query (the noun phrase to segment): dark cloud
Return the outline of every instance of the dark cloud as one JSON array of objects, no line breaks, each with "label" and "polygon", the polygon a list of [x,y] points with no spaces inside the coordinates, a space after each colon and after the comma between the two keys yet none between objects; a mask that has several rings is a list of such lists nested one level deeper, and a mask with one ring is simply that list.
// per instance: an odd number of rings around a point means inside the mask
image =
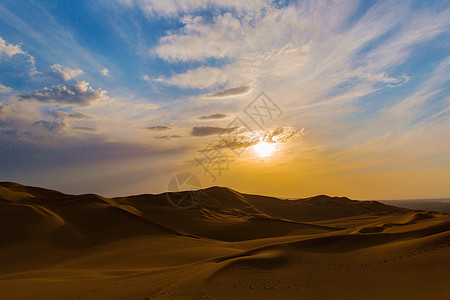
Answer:
[{"label": "dark cloud", "polygon": [[42,128],[52,133],[59,134],[63,134],[69,131],[70,131],[70,125],[67,121],[63,119],[64,120],[42,120],[34,122],[33,124],[37,129]]},{"label": "dark cloud", "polygon": [[72,135],[76,131],[82,131],[90,133],[94,133],[99,132],[98,128],[86,127],[74,127],[72,122],[82,120],[89,120],[96,117],[81,113],[52,110],[45,112],[47,114],[36,119],[30,119],[26,110],[22,110],[20,106],[14,104],[0,103],[0,138],[13,138],[14,140],[29,141],[37,144],[42,143],[48,143],[51,141],[56,141],[61,137],[65,138]]},{"label": "dark cloud", "polygon": [[256,144],[260,142],[260,140],[255,136],[229,136],[229,137],[221,139],[212,144],[214,148],[220,149],[224,148],[228,148],[232,150],[246,148]]},{"label": "dark cloud", "polygon": [[106,102],[111,99],[105,95],[107,91],[100,89],[96,90],[89,86],[89,83],[85,81],[79,81],[75,83],[69,83],[65,85],[52,86],[51,88],[46,88],[32,92],[28,94],[20,95],[18,100],[25,101],[35,101],[45,103],[53,103],[61,105],[90,106],[100,102]]},{"label": "dark cloud", "polygon": [[175,126],[171,125],[154,125],[156,126],[150,126],[145,128],[152,131],[164,131],[172,129]]},{"label": "dark cloud", "polygon": [[288,127],[283,127],[272,130],[268,130],[264,131],[240,134],[234,134],[223,136],[222,138],[212,141],[204,151],[208,151],[216,149],[221,149],[228,148],[232,150],[240,149],[249,147],[258,144],[259,142],[274,143],[286,143],[297,136],[301,136],[304,132],[304,130],[295,130],[294,128],[287,126]]},{"label": "dark cloud", "polygon": [[80,126],[76,126],[78,127],[74,127],[73,129],[86,132],[96,132],[97,130],[97,128],[93,127],[88,127]]},{"label": "dark cloud", "polygon": [[48,112],[49,114],[50,115],[57,118],[62,118],[81,119],[95,119],[95,116],[90,115],[81,113],[79,112],[69,112],[52,110]]},{"label": "dark cloud", "polygon": [[213,115],[200,116],[199,119],[204,120],[211,120],[224,119],[229,117],[229,115],[227,114],[211,114]]},{"label": "dark cloud", "polygon": [[288,126],[284,127],[277,128],[273,130],[269,130],[262,134],[262,140],[269,143],[285,143],[296,136],[298,136],[303,135],[304,131],[304,129],[299,130],[295,130],[294,128]]},{"label": "dark cloud", "polygon": [[230,133],[234,132],[237,128],[238,127],[226,128],[219,127],[203,126],[197,126],[192,128],[191,135],[194,136],[203,136],[216,135]]},{"label": "dark cloud", "polygon": [[177,135],[169,135],[171,136],[166,135],[164,136],[158,136],[154,138],[161,139],[167,139],[176,138],[180,138],[183,136]]},{"label": "dark cloud", "polygon": [[219,92],[215,93],[211,95],[207,96],[207,98],[222,98],[227,97],[240,95],[245,94],[249,92],[251,88],[250,86],[239,86],[241,87],[232,88]]}]

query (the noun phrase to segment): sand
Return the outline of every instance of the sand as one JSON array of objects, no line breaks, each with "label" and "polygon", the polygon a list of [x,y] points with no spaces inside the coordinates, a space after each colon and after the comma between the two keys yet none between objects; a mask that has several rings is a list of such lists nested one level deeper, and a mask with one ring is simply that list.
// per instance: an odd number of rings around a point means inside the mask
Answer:
[{"label": "sand", "polygon": [[415,211],[371,201],[356,201],[345,198],[321,196],[295,200],[282,200],[277,198],[243,194],[224,187],[213,187],[204,190],[197,206],[189,209],[177,209],[167,201],[166,194],[108,198],[95,195],[67,195],[59,192],[12,183],[2,182],[0,186],[0,299],[359,299],[450,299],[450,215],[426,211]]}]

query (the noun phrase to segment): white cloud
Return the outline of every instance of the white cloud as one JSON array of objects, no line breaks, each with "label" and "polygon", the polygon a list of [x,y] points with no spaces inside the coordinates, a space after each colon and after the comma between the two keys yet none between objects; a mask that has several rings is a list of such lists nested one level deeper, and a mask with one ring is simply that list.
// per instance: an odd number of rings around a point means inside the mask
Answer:
[{"label": "white cloud", "polygon": [[9,87],[5,86],[1,84],[0,85],[0,94],[4,93],[5,94],[10,92],[13,90]]},{"label": "white cloud", "polygon": [[144,76],[143,74],[141,78],[145,81],[151,81],[151,79],[149,75],[148,74],[144,74]]},{"label": "white cloud", "polygon": [[106,77],[109,77],[110,76],[109,71],[107,68],[104,68],[101,70],[101,74]]},{"label": "white cloud", "polygon": [[20,45],[16,45],[8,43],[2,38],[0,36],[0,57],[5,56],[9,59],[16,55],[22,55],[26,57],[26,61],[29,74],[32,75],[38,73],[35,66],[36,62],[34,57],[22,49]]},{"label": "white cloud", "polygon": [[162,76],[160,76],[156,78],[152,78],[147,74],[143,74],[141,78],[145,81],[163,82],[165,81],[165,78]]},{"label": "white cloud", "polygon": [[53,87],[47,88],[47,87],[42,90],[38,90],[27,94],[19,95],[19,99],[23,101],[35,101],[43,103],[56,104],[64,106],[91,106],[97,104],[103,104],[109,102],[111,99],[106,95],[107,91],[100,89],[94,89],[90,87],[88,82],[84,81],[79,81],[75,83],[69,83],[65,85],[51,86]]},{"label": "white cloud", "polygon": [[64,82],[74,78],[83,73],[84,72],[80,69],[73,69],[66,67],[64,67],[58,64],[53,64],[55,65],[50,66],[52,76]]},{"label": "white cloud", "polygon": [[15,45],[7,43],[5,40],[0,37],[0,54],[5,55],[9,57],[11,57],[17,54],[26,54],[21,48],[19,45]]}]

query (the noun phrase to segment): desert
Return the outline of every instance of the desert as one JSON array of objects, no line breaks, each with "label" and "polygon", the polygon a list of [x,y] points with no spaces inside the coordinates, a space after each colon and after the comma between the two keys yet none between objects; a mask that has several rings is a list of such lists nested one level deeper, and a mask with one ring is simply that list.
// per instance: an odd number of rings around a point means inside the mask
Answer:
[{"label": "desert", "polygon": [[373,201],[359,201],[323,195],[304,199],[289,200],[245,194],[223,187],[213,187],[202,190],[201,198],[196,207],[185,209],[174,208],[166,198],[167,194],[108,198],[95,195],[68,195],[54,191],[12,183],[2,182],[0,186],[0,228],[1,252],[0,285],[3,299],[258,299],[262,297],[279,299],[447,299],[449,294],[450,215],[435,212],[411,210],[383,204]]}]

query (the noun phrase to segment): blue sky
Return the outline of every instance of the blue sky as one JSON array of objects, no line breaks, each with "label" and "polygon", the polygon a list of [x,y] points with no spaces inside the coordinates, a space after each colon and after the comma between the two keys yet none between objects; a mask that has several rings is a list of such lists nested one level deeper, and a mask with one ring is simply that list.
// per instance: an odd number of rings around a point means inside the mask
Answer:
[{"label": "blue sky", "polygon": [[[110,195],[164,191],[171,177],[180,172],[191,172],[199,177],[204,185],[226,185],[243,191],[285,196],[308,196],[312,194],[336,194],[365,199],[449,197],[450,191],[444,178],[450,176],[449,73],[449,44],[450,6],[448,1],[295,1],[176,0],[24,1],[0,2],[0,179],[50,187],[74,193],[92,192]],[[260,159],[249,146],[244,156],[233,157],[229,169],[212,182],[193,162],[205,146],[218,138],[218,130],[225,129],[235,117],[243,115],[244,108],[263,90],[283,110],[283,116],[265,127],[266,132],[247,132],[247,141],[237,146],[247,149],[249,136],[272,136],[274,132],[285,135],[276,142],[279,151],[269,158]]]}]

